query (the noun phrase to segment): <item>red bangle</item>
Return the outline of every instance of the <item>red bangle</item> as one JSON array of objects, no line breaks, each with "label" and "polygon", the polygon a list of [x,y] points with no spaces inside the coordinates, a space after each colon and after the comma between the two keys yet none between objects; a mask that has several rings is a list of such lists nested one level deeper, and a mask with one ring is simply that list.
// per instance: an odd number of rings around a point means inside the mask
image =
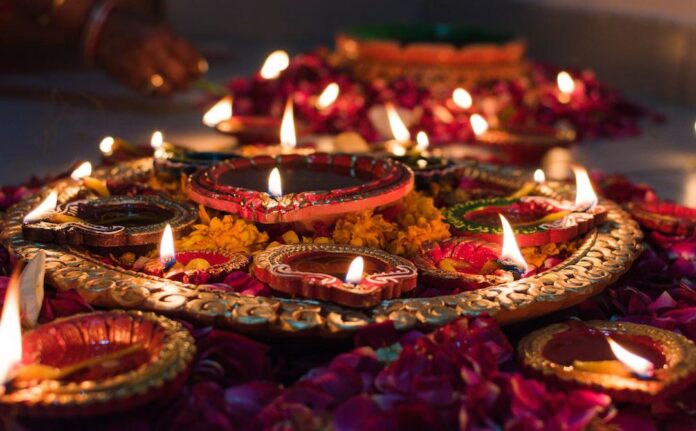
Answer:
[{"label": "red bangle", "polygon": [[98,39],[111,12],[120,4],[120,0],[102,0],[92,7],[87,23],[83,32],[82,44],[83,52],[83,56],[86,63],[92,65],[95,63],[96,47]]}]

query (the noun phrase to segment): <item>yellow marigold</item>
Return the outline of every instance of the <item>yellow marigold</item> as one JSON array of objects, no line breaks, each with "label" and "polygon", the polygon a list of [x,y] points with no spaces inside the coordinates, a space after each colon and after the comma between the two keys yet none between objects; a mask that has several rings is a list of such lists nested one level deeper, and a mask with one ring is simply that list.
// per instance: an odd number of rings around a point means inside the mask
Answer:
[{"label": "yellow marigold", "polygon": [[404,229],[410,226],[417,225],[423,225],[434,220],[442,220],[442,213],[434,204],[433,198],[416,191],[413,191],[404,197],[401,210],[397,218],[397,222],[400,228]]},{"label": "yellow marigold", "polygon": [[[425,241],[436,241],[443,240],[450,237],[449,225],[445,223],[440,219],[434,219],[429,221],[416,224],[408,227],[399,231],[395,239],[389,243],[388,250],[391,253],[406,256],[414,256]],[[423,216],[419,219],[423,220]]]},{"label": "yellow marigold", "polygon": [[388,242],[396,236],[396,226],[388,222],[380,215],[374,215],[370,209],[362,212],[350,214],[338,220],[332,236],[335,243],[378,248],[385,248]]},{"label": "yellow marigold", "polygon": [[231,252],[252,253],[263,249],[269,239],[267,233],[259,231],[254,224],[232,215],[226,215],[221,219],[217,217],[210,218],[209,224],[199,224],[194,226],[194,230],[187,236],[177,241],[177,248],[181,250],[194,249],[223,249]]}]

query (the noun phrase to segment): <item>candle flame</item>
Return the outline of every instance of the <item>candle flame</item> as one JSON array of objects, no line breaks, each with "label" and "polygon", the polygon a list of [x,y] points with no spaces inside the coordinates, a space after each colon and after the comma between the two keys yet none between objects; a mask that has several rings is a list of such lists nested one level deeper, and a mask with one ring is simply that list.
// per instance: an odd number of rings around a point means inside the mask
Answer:
[{"label": "candle flame", "polygon": [[171,266],[175,262],[176,256],[175,248],[174,243],[174,239],[172,229],[170,224],[167,224],[163,232],[160,244],[159,254],[159,258],[161,263],[166,266]]},{"label": "candle flame", "polygon": [[406,155],[406,148],[399,143],[395,143],[397,144],[393,145],[391,150],[393,155],[396,156],[400,157]]},{"label": "candle flame", "polygon": [[424,131],[419,131],[416,135],[416,150],[422,152],[426,150],[429,146],[429,139],[427,135]]},{"label": "candle flame", "polygon": [[326,86],[318,98],[316,105],[318,109],[323,109],[327,108],[333,104],[337,99],[339,94],[340,88],[338,84],[333,82]]},{"label": "candle flame", "polygon": [[615,357],[637,375],[644,378],[652,377],[654,373],[654,364],[648,360],[626,349],[610,337],[607,336],[607,341]]},{"label": "candle flame", "polygon": [[41,202],[38,206],[31,211],[24,217],[23,222],[26,224],[39,221],[43,219],[47,215],[54,211],[57,205],[57,199],[58,195],[56,191],[51,191],[51,193],[47,196],[45,200]]},{"label": "candle flame", "polygon": [[152,148],[156,150],[160,148],[163,145],[164,141],[163,135],[161,131],[156,131],[152,134],[150,142]]},{"label": "candle flame", "polygon": [[598,199],[596,194],[594,191],[587,172],[583,167],[574,167],[573,169],[576,180],[576,197],[575,204],[578,209],[588,210],[593,208],[596,206]]},{"label": "candle flame", "polygon": [[292,99],[288,97],[286,104],[280,127],[280,139],[282,148],[291,149],[296,148],[296,133],[294,119],[294,112]]},{"label": "candle flame", "polygon": [[112,154],[113,150],[113,146],[115,142],[114,138],[110,136],[108,136],[103,138],[99,145],[99,148],[102,153],[107,156]]},{"label": "candle flame", "polygon": [[207,126],[211,127],[215,127],[219,123],[230,118],[232,115],[232,100],[231,96],[226,96],[222,98],[205,113],[203,117],[202,122]]},{"label": "candle flame", "polygon": [[399,115],[396,109],[392,103],[388,102],[384,104],[388,119],[388,120],[392,134],[395,140],[401,143],[405,143],[410,141],[411,135],[403,121]]},{"label": "candle flame", "polygon": [[282,50],[276,50],[267,57],[260,71],[261,78],[269,80],[277,78],[289,65],[289,57],[288,53]]},{"label": "candle flame", "polygon": [[21,361],[22,357],[22,342],[20,318],[20,301],[19,270],[16,269],[13,273],[8,285],[6,292],[0,320],[0,341],[2,345],[2,355],[0,355],[0,385],[10,380],[14,371]]},{"label": "candle flame", "polygon": [[523,257],[516,241],[513,229],[506,218],[501,214],[499,214],[500,219],[503,231],[503,242],[501,256],[500,255],[501,260],[511,264],[527,272],[529,268],[527,263]]},{"label": "candle flame", "polygon": [[271,196],[277,198],[283,195],[282,190],[282,184],[281,180],[280,173],[277,167],[270,172],[268,180],[268,191]]},{"label": "candle flame", "polygon": [[488,123],[481,115],[477,114],[473,114],[470,118],[470,123],[475,135],[479,136],[487,131],[489,127]]},{"label": "candle flame", "polygon": [[575,83],[572,77],[567,71],[562,71],[558,73],[556,81],[559,91],[565,95],[571,95],[575,89]]},{"label": "candle flame", "polygon": [[345,283],[358,284],[361,282],[364,270],[364,261],[363,257],[359,256],[354,258],[350,265],[345,278]]},{"label": "candle flame", "polygon": [[452,99],[457,106],[464,109],[468,109],[472,107],[473,101],[471,94],[463,88],[456,88],[452,94]]},{"label": "candle flame", "polygon": [[546,179],[544,171],[541,169],[536,169],[533,175],[534,181],[539,184],[543,184],[544,183]]},{"label": "candle flame", "polygon": [[92,172],[92,166],[90,162],[86,161],[77,167],[71,174],[71,178],[76,181],[86,177],[90,176]]}]

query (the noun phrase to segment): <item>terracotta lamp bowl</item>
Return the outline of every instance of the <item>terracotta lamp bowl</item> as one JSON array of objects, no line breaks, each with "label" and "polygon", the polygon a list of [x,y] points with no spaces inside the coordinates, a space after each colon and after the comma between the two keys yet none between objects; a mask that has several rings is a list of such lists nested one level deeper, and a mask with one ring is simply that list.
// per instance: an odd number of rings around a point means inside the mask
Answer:
[{"label": "terracotta lamp bowl", "polygon": [[98,199],[74,201],[60,206],[54,214],[41,221],[22,224],[22,233],[25,239],[37,242],[65,244],[96,247],[111,247],[134,246],[159,243],[166,224],[170,224],[175,235],[182,233],[189,229],[197,219],[196,211],[188,205],[156,196],[118,196]]},{"label": "terracotta lamp bowl", "polygon": [[[20,415],[36,417],[61,417],[70,418],[96,415],[131,409],[176,394],[186,378],[196,350],[193,337],[178,323],[153,313],[133,311],[112,311],[76,315],[51,322],[23,335],[23,364],[39,364],[51,367],[63,368],[98,357],[112,357],[58,379],[43,379],[15,380],[8,385],[6,393],[0,397],[0,405],[15,407]],[[118,352],[129,352],[115,358]]]},{"label": "terracotta lamp bowl", "polygon": [[164,143],[161,150],[161,154],[153,159],[153,165],[154,173],[160,181],[167,183],[179,182],[182,174],[190,175],[200,169],[208,167],[218,162],[238,157],[236,154],[229,152],[207,151],[196,151],[167,143]]},{"label": "terracotta lamp bowl", "polygon": [[[524,367],[530,372],[563,387],[583,387],[607,393],[615,400],[638,403],[651,403],[670,396],[687,387],[696,379],[696,348],[693,343],[680,334],[650,326],[624,322],[593,321],[587,322],[572,321],[567,323],[552,325],[529,334],[518,343],[518,354]],[[639,375],[619,362],[609,345],[608,337],[630,352],[649,361],[654,368],[654,375]]]},{"label": "terracotta lamp bowl", "polygon": [[235,115],[227,119],[220,122],[214,127],[218,132],[236,137],[240,144],[257,143],[276,143],[280,142],[279,132],[280,128],[280,119],[268,116]]},{"label": "terracotta lamp bowl", "polygon": [[487,147],[492,147],[504,152],[512,163],[523,165],[533,165],[538,164],[544,155],[553,147],[568,147],[576,140],[576,133],[571,130],[559,130],[553,127],[541,126],[512,128],[507,130],[490,130],[476,137],[476,142]]},{"label": "terracotta lamp bowl", "polygon": [[225,276],[234,271],[245,269],[249,262],[249,258],[245,255],[241,253],[230,253],[223,250],[185,250],[176,252],[176,260],[185,267],[190,262],[195,259],[203,259],[211,265],[204,269],[188,271],[182,271],[181,275],[177,275],[172,279],[188,282],[196,279],[197,272],[202,272],[206,274],[205,279],[206,283],[217,282],[224,280]]},{"label": "terracotta lamp bowl", "polygon": [[[258,156],[249,158],[229,160],[215,165],[192,176],[187,191],[190,198],[196,202],[218,210],[237,214],[248,220],[266,224],[292,222],[310,223],[316,220],[325,220],[347,213],[359,211],[393,203],[407,194],[413,187],[414,180],[412,171],[402,164],[391,160],[345,154],[314,153],[309,155]],[[269,174],[276,167],[280,170],[284,196],[272,197],[267,191]]]},{"label": "terracotta lamp bowl", "polygon": [[629,210],[632,216],[637,220],[645,227],[670,235],[683,235],[688,236],[696,233],[696,208],[692,208],[673,203],[665,202],[635,202],[629,204]]}]

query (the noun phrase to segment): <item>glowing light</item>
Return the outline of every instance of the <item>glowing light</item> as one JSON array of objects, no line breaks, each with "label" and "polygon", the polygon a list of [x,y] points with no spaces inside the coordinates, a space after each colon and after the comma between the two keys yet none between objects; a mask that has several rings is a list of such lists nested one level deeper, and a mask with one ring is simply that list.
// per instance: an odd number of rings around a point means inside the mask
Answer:
[{"label": "glowing light", "polygon": [[385,105],[385,109],[387,114],[389,125],[393,136],[395,140],[401,143],[409,142],[411,137],[410,133],[392,103],[388,102]]},{"label": "glowing light", "polygon": [[54,211],[57,205],[57,199],[58,195],[56,191],[51,191],[47,198],[25,216],[23,220],[25,224],[39,221],[45,218],[46,216]]},{"label": "glowing light", "polygon": [[562,71],[558,73],[556,81],[559,91],[565,95],[570,95],[574,92],[575,88],[575,83],[573,79],[569,73],[565,71]]},{"label": "glowing light", "polygon": [[280,136],[281,146],[286,149],[292,149],[296,147],[296,135],[294,119],[294,112],[292,99],[288,98],[285,108],[281,123],[280,132]]},{"label": "glowing light", "polygon": [[102,153],[107,156],[112,154],[113,152],[113,148],[115,141],[113,137],[109,136],[103,138],[99,145],[99,148]]},{"label": "glowing light", "polygon": [[221,99],[206,112],[203,117],[202,122],[207,126],[211,127],[215,127],[219,123],[230,118],[232,115],[232,100],[231,96],[226,96]]},{"label": "glowing light", "polygon": [[616,358],[637,375],[646,378],[654,376],[654,364],[648,360],[626,349],[611,338],[607,336],[607,341],[612,351]]},{"label": "glowing light", "polygon": [[529,268],[527,263],[523,257],[516,241],[513,229],[506,218],[501,214],[499,214],[503,231],[503,242],[501,256],[500,255],[501,260],[527,272]]},{"label": "glowing light", "polygon": [[452,99],[457,106],[464,109],[468,109],[472,107],[473,101],[471,94],[466,90],[462,88],[456,88],[452,94]]},{"label": "glowing light", "polygon": [[76,181],[86,177],[90,176],[92,172],[92,166],[90,162],[86,161],[77,167],[71,174],[71,178]]},{"label": "glowing light", "polygon": [[575,204],[577,208],[585,210],[594,208],[596,206],[598,198],[594,191],[587,172],[583,167],[574,167],[573,169],[576,181],[576,197]]},{"label": "glowing light", "polygon": [[268,80],[277,78],[289,65],[289,57],[288,53],[282,50],[278,50],[271,53],[266,59],[260,71],[261,77]]},{"label": "glowing light", "polygon": [[481,115],[477,114],[473,114],[470,119],[471,126],[476,136],[478,136],[486,132],[489,127],[488,123]]},{"label": "glowing light", "polygon": [[426,150],[429,146],[429,139],[427,135],[424,131],[419,131],[416,135],[416,147],[415,147],[417,151],[422,152]]},{"label": "glowing light", "polygon": [[167,224],[163,232],[160,244],[159,255],[159,259],[162,264],[168,267],[175,263],[176,259],[176,254],[175,250],[173,233],[170,224]]},{"label": "glowing light", "polygon": [[20,364],[22,357],[22,343],[20,317],[20,300],[19,271],[15,270],[9,282],[6,292],[0,320],[0,343],[3,352],[0,356],[0,384],[4,383],[10,380],[16,368]]},{"label": "glowing light", "polygon": [[359,256],[354,258],[350,265],[345,278],[345,283],[358,284],[361,282],[363,276],[364,268],[364,261],[363,257]]},{"label": "glowing light", "polygon": [[282,184],[281,180],[280,173],[277,167],[270,172],[268,180],[268,191],[271,196],[277,198],[283,195],[282,190]]},{"label": "glowing light", "polygon": [[406,155],[406,148],[397,142],[392,148],[391,150],[393,155],[401,157],[402,156]]},{"label": "glowing light", "polygon": [[541,169],[536,169],[533,175],[534,181],[539,184],[543,184],[544,183],[546,179],[544,171]]},{"label": "glowing light", "polygon": [[337,83],[333,82],[328,84],[317,99],[316,107],[319,109],[325,109],[332,105],[337,99],[339,94],[340,88]]},{"label": "glowing light", "polygon": [[164,140],[163,135],[161,131],[155,131],[152,135],[151,137],[150,144],[153,149],[157,150],[161,148],[164,142]]}]

